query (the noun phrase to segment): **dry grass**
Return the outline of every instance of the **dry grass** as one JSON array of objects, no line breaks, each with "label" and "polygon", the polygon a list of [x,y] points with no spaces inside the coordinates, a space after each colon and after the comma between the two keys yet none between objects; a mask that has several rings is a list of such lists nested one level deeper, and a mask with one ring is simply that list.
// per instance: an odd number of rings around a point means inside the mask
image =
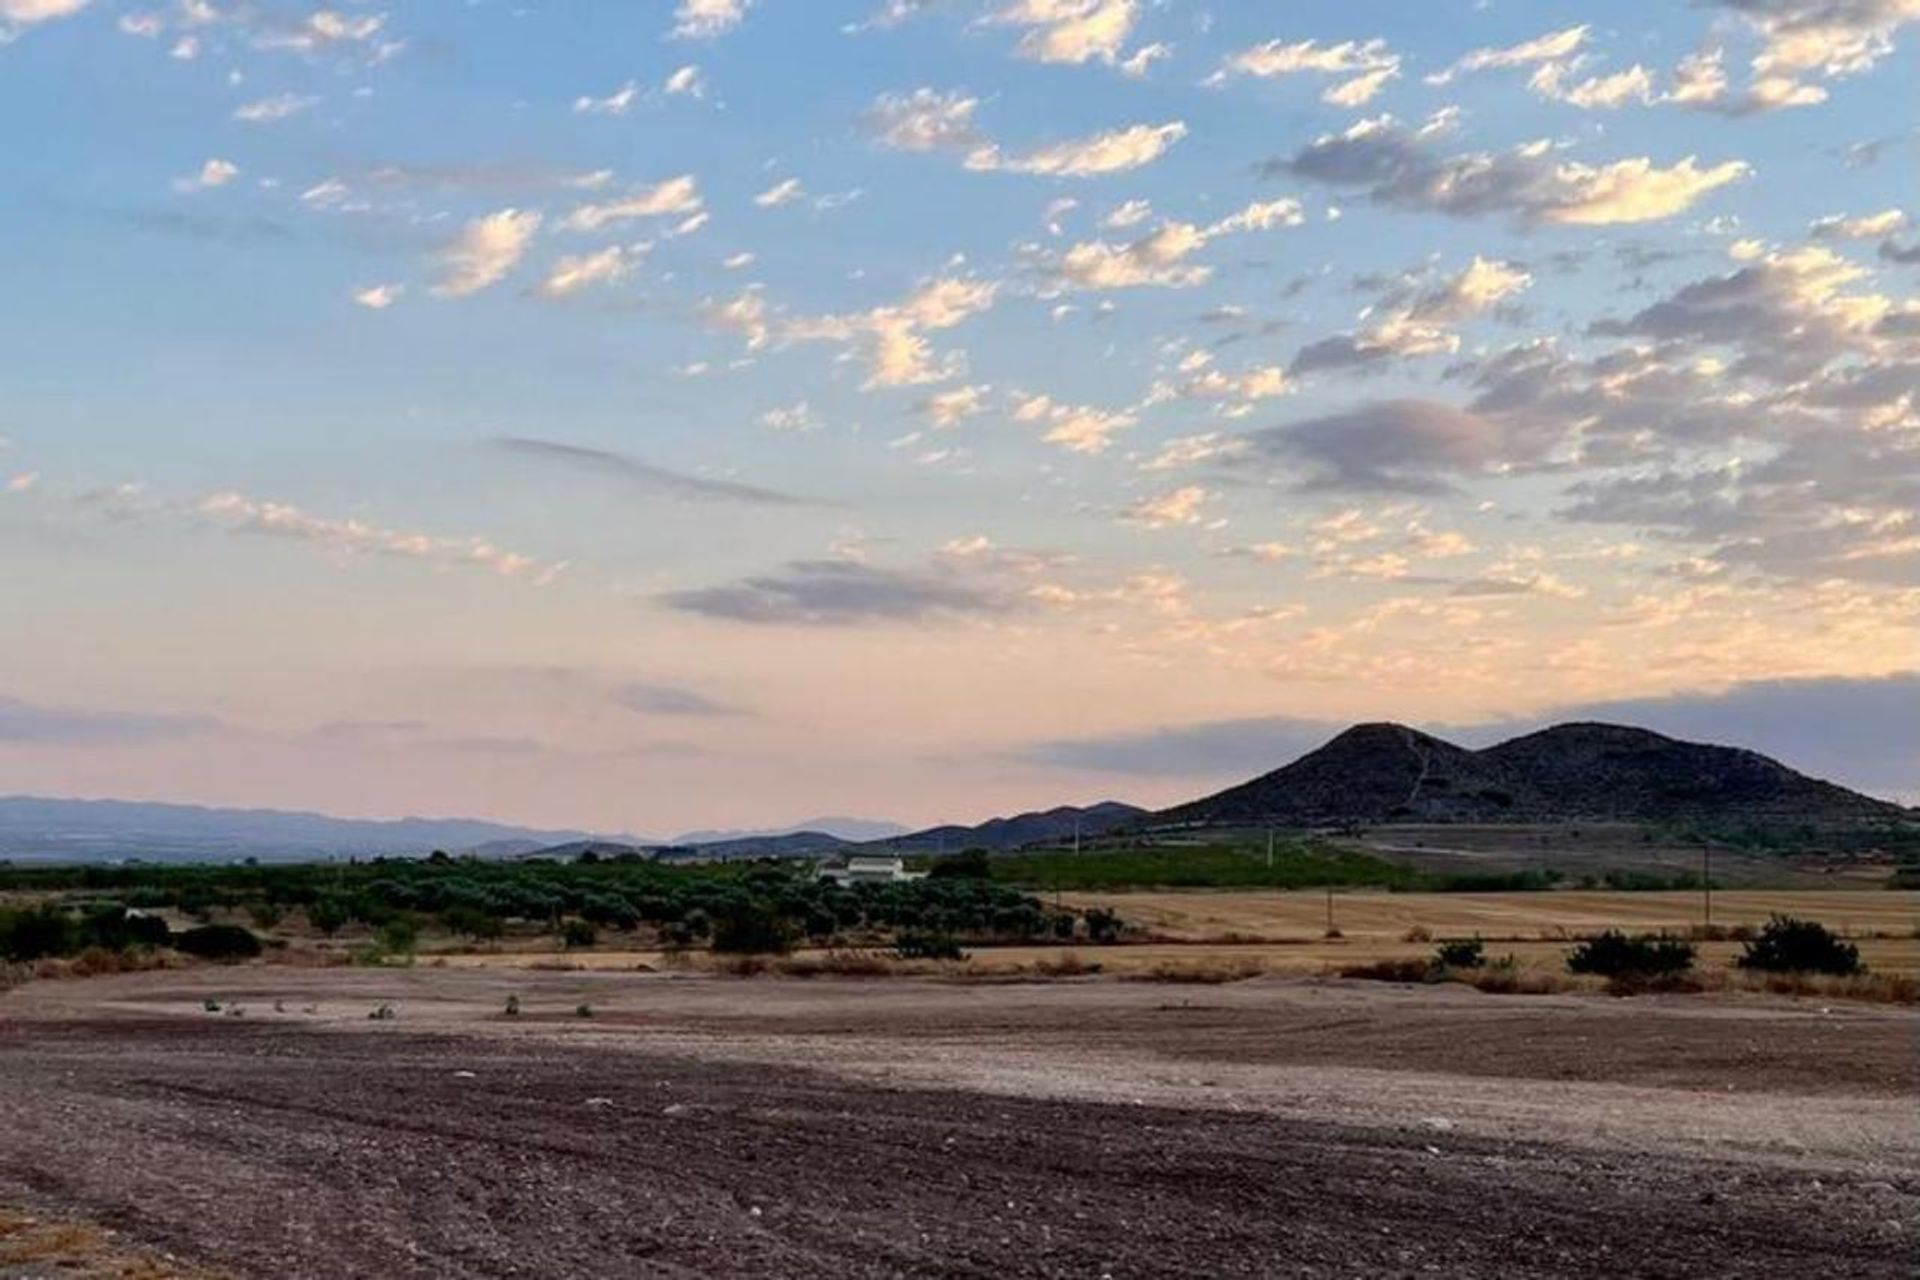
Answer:
[{"label": "dry grass", "polygon": [[[42,959],[29,966],[14,966],[36,978],[53,980],[82,978],[188,967],[191,963],[172,951],[127,949],[117,951],[95,946],[87,948],[72,957]],[[0,978],[0,988],[7,984]]]},{"label": "dry grass", "polygon": [[90,1224],[68,1221],[49,1221],[8,1209],[0,1209],[0,1275],[30,1277],[59,1275],[84,1280],[190,1280],[194,1277],[208,1277],[211,1273],[185,1268],[177,1263],[118,1245],[107,1232]]},{"label": "dry grass", "polygon": [[1424,958],[1396,959],[1390,958],[1341,966],[1334,971],[1342,978],[1405,983],[1427,983],[1435,980],[1435,971],[1430,961]]},{"label": "dry grass", "polygon": [[1102,972],[1103,966],[1100,962],[1088,960],[1071,949],[1054,956],[1041,957],[1026,967],[1026,971],[1043,977],[1064,978],[1094,975]]},{"label": "dry grass", "polygon": [[1920,1004],[1920,978],[1906,974],[1868,973],[1846,976],[1738,971],[1730,976],[1738,989],[1763,991],[1772,994],[1909,1005]]},{"label": "dry grass", "polygon": [[1138,972],[1125,975],[1132,980],[1164,983],[1214,985],[1241,981],[1264,975],[1268,970],[1266,965],[1253,958],[1214,957],[1188,961],[1164,961]]},{"label": "dry grass", "polygon": [[888,953],[859,949],[834,949],[822,954],[804,955],[784,958],[775,963],[774,970],[786,976],[808,978],[822,976],[867,978],[891,976],[899,972],[902,961]]}]

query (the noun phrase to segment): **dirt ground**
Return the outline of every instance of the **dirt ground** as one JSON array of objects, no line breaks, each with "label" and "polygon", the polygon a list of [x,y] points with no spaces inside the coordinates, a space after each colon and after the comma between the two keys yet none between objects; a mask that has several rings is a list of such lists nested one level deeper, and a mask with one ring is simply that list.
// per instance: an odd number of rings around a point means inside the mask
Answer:
[{"label": "dirt ground", "polygon": [[0,998],[0,1207],[80,1223],[191,1273],[273,1276],[1095,1275],[1912,1275],[1920,1220],[1920,1017],[1909,1010],[1755,998],[1492,997],[1473,991],[1275,978],[1197,989],[1101,980],[1024,984],[457,970],[303,970],[249,966],[28,984]]}]

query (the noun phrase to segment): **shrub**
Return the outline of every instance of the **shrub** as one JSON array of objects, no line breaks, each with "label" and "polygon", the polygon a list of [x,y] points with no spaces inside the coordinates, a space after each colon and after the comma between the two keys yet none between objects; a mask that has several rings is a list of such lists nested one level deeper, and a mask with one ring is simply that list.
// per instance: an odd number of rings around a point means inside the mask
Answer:
[{"label": "shrub", "polygon": [[1436,949],[1434,963],[1437,967],[1453,969],[1477,969],[1485,966],[1484,945],[1479,937],[1467,939],[1444,940]]},{"label": "shrub", "polygon": [[173,936],[172,945],[178,950],[198,958],[222,962],[229,962],[258,957],[263,948],[258,937],[246,928],[233,925],[202,925],[191,928]]},{"label": "shrub", "polygon": [[1736,960],[1737,967],[1768,972],[1816,973],[1849,976],[1863,971],[1856,945],[1842,940],[1819,923],[1775,914],[1754,938],[1746,942],[1744,954]]},{"label": "shrub", "polygon": [[411,922],[402,918],[395,918],[382,927],[379,934],[379,945],[385,953],[404,956],[413,954],[417,943],[417,930]]},{"label": "shrub", "polygon": [[737,954],[784,954],[792,949],[793,935],[788,921],[764,902],[754,900],[731,904],[719,913],[712,923],[712,948],[715,952]]},{"label": "shrub", "polygon": [[0,958],[13,961],[29,961],[72,953],[79,941],[75,921],[65,912],[49,904],[37,908],[16,911],[0,910]]},{"label": "shrub", "polygon": [[1097,944],[1110,944],[1117,940],[1123,928],[1123,922],[1117,913],[1109,909],[1092,906],[1083,913],[1089,940]]},{"label": "shrub", "polygon": [[307,909],[309,924],[323,934],[331,937],[351,921],[351,910],[344,901],[336,897],[324,897],[316,900]]},{"label": "shrub", "polygon": [[440,924],[450,932],[464,936],[474,941],[498,939],[504,935],[504,923],[499,917],[479,907],[465,904],[457,904],[444,909],[440,915]]},{"label": "shrub", "polygon": [[1609,930],[1586,941],[1567,954],[1567,968],[1573,973],[1598,975],[1603,977],[1672,975],[1684,972],[1692,966],[1696,950],[1690,943],[1677,939],[1653,936],[1630,937],[1618,931]]},{"label": "shrub", "polygon": [[576,1017],[585,1019],[594,1017],[593,1009],[590,1004],[583,1002],[576,1006],[575,1013]]},{"label": "shrub", "polygon": [[990,878],[990,867],[989,856],[984,849],[969,849],[957,854],[937,859],[928,870],[929,879],[963,879],[986,880]]},{"label": "shrub", "polygon": [[903,959],[960,960],[965,958],[965,954],[959,944],[951,936],[911,931],[905,931],[898,935],[894,948],[895,955]]},{"label": "shrub", "polygon": [[597,931],[591,923],[581,919],[569,919],[564,924],[561,931],[563,944],[568,949],[593,947],[597,940]]},{"label": "shrub", "polygon": [[504,1012],[507,1017],[518,1017],[521,1012],[521,1003],[517,994],[510,994],[506,1001]]}]

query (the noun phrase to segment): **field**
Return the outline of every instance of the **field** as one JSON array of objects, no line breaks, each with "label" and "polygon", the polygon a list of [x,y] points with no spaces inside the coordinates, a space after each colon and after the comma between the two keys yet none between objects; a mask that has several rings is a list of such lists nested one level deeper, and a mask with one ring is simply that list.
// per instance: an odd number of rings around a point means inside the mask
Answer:
[{"label": "field", "polygon": [[1908,1276],[1920,1196],[1920,1071],[1912,1010],[1757,999],[1492,998],[1473,991],[1273,978],[1199,989],[1100,980],[1015,984],[413,969],[304,969],[248,966],[28,984],[0,998],[0,1207],[73,1227],[77,1248],[106,1231],[153,1276],[1120,1275],[1791,1275]]}]

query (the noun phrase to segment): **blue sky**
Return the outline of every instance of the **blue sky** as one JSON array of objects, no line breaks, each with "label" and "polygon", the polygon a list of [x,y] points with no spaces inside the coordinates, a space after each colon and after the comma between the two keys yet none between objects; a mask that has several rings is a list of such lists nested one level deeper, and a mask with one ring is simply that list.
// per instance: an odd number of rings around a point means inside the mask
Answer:
[{"label": "blue sky", "polygon": [[[1747,0],[1686,4],[1553,4],[1212,4],[1165,0],[350,4],[0,0],[0,111],[16,124],[0,176],[0,672],[0,775],[10,790],[330,808],[351,813],[447,812],[656,831],[854,810],[917,822],[1102,795],[1172,800],[1230,767],[1215,755],[1111,769],[1098,745],[1383,716],[1438,725],[1520,722],[1583,706],[1713,707],[1712,729],[1740,699],[1911,698],[1920,579],[1920,341],[1908,78],[1915,0]],[[1755,713],[1769,749],[1839,769],[1818,726]],[[1851,779],[1898,791],[1876,764]]]}]

